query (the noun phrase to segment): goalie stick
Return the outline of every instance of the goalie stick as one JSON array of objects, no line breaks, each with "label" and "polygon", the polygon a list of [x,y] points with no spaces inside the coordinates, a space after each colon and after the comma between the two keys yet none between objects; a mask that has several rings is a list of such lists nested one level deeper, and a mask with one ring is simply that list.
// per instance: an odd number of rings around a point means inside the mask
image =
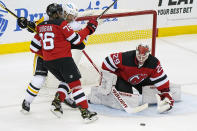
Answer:
[{"label": "goalie stick", "polygon": [[136,107],[129,107],[129,105],[124,101],[119,93],[113,85],[112,90],[113,91],[111,91],[113,95],[114,95],[116,99],[127,113],[136,113],[144,110],[148,108],[148,104],[147,103]]}]

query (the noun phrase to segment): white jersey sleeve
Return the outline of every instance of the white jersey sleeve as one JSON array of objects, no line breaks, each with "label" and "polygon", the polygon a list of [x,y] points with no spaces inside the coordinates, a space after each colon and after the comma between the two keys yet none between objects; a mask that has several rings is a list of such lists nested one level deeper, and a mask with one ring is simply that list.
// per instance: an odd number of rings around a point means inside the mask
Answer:
[{"label": "white jersey sleeve", "polygon": [[83,29],[83,27],[82,29],[83,25],[76,21],[73,21],[69,23],[70,27],[75,31],[79,31]]}]

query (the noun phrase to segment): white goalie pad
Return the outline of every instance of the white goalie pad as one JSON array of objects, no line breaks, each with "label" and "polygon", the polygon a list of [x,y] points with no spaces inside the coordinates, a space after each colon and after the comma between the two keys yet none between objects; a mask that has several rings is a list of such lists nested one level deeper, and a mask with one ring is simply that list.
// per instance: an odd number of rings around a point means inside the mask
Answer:
[{"label": "white goalie pad", "polygon": [[[152,86],[144,86],[142,89],[142,103],[156,104],[157,102],[157,100],[155,96],[156,94],[160,93],[157,89]],[[181,101],[181,86],[177,84],[171,83],[170,84],[170,92],[172,96],[172,98],[173,98],[175,102]]]},{"label": "white goalie pad", "polygon": [[[110,93],[107,95],[102,94],[104,93],[100,93],[100,91],[97,91],[102,87],[93,87],[91,88],[91,92],[88,96],[88,100],[89,99],[91,103],[96,104],[100,104],[113,108],[117,109],[124,110],[123,108],[113,95],[114,94]],[[140,105],[141,103],[141,96],[137,94],[133,94],[121,92],[118,93],[120,94],[122,99],[124,99],[124,100],[129,106],[130,107],[136,107]]]},{"label": "white goalie pad", "polygon": [[110,93],[112,89],[112,86],[116,85],[117,77],[115,74],[111,73],[110,72],[105,70],[101,70],[102,74],[101,83],[100,89],[99,87],[98,92],[99,92],[104,95],[106,95]]}]

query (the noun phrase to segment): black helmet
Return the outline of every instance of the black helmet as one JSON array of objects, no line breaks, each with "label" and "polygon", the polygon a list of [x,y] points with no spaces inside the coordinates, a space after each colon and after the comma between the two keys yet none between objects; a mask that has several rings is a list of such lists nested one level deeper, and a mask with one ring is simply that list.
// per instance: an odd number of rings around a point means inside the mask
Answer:
[{"label": "black helmet", "polygon": [[54,3],[53,3],[49,5],[48,6],[46,12],[48,16],[52,16],[54,13],[60,13],[60,15],[63,11],[62,6],[58,4]]}]

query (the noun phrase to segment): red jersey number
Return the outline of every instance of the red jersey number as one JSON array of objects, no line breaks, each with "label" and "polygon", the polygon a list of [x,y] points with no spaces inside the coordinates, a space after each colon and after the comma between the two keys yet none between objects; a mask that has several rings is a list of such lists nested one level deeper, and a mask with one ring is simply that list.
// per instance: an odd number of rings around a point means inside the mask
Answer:
[{"label": "red jersey number", "polygon": [[112,58],[114,61],[114,62],[116,65],[120,63],[120,61],[118,57],[118,54],[114,54],[112,57]]},{"label": "red jersey number", "polygon": [[161,65],[159,65],[155,68],[157,69],[157,73],[159,73],[163,70]]},{"label": "red jersey number", "polygon": [[47,33],[42,34],[44,33],[39,33],[39,35],[41,38],[43,42],[43,46],[44,50],[52,50],[54,47],[54,33],[50,32],[45,32]]}]

